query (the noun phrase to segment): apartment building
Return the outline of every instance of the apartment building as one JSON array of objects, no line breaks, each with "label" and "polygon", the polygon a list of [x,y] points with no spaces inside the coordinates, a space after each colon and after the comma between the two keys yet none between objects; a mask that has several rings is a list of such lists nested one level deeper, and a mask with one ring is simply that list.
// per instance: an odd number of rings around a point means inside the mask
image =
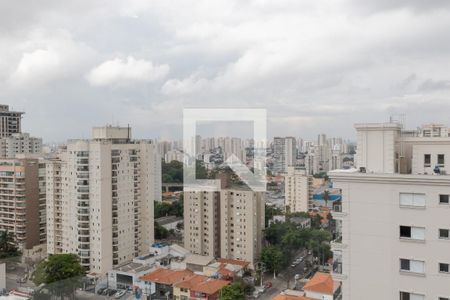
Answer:
[{"label": "apartment building", "polygon": [[264,193],[241,189],[224,189],[219,192],[197,192],[191,191],[185,192],[184,201],[184,222],[185,226],[184,247],[193,253],[206,256],[233,259],[244,260],[249,262],[253,265],[259,258],[262,245],[262,232],[264,228],[264,222],[265,204]]},{"label": "apartment building", "polygon": [[48,186],[48,232],[47,241],[49,252],[75,253],[80,256],[82,265],[92,272],[103,274],[115,266],[130,261],[135,257],[148,252],[154,239],[153,204],[161,196],[161,164],[157,147],[152,140],[131,140],[131,128],[106,126],[93,128],[91,140],[73,140],[68,142],[66,152],[57,160],[48,162],[47,178]]},{"label": "apartment building", "polygon": [[21,133],[21,121],[22,115],[25,113],[16,111],[10,111],[8,105],[1,105],[0,103],[0,137],[2,138],[11,136],[12,134]]},{"label": "apartment building", "polygon": [[294,137],[274,137],[273,148],[273,168],[274,172],[281,173],[286,172],[289,166],[294,166],[296,163],[297,154],[296,141]]},{"label": "apartment building", "polygon": [[220,214],[220,192],[192,191],[186,191],[184,194],[184,247],[194,254],[215,257],[220,257],[220,224],[219,220]]},{"label": "apartment building", "polygon": [[15,133],[5,137],[0,138],[0,157],[7,158],[14,158],[18,154],[37,154],[42,152],[42,138],[31,137],[28,133]]},{"label": "apartment building", "polygon": [[330,172],[330,176],[335,188],[342,189],[342,204],[335,204],[333,214],[340,232],[332,243],[333,259],[333,277],[342,281],[343,300],[401,299],[428,300],[439,300],[450,299],[450,217],[450,176],[446,174],[450,169],[450,137],[440,133],[435,135],[436,130],[428,131],[427,127],[406,131],[398,123],[384,123],[380,124],[356,124],[358,146],[356,159],[357,169]]},{"label": "apartment building", "polygon": [[65,152],[58,154],[58,158],[50,159],[46,162],[45,174],[46,184],[46,213],[47,235],[47,254],[59,254],[63,253],[63,237],[62,228],[63,224],[62,213],[63,206],[62,205],[62,192],[63,188],[62,177],[62,164],[66,159],[61,157],[67,153]]},{"label": "apartment building", "polygon": [[308,212],[311,202],[312,195],[311,184],[312,180],[312,176],[308,175],[304,168],[288,167],[287,173],[285,177],[285,206],[287,211],[292,212]]},{"label": "apartment building", "polygon": [[258,262],[261,252],[263,235],[265,212],[265,194],[261,192],[254,192],[250,190],[238,189],[225,189],[220,192],[220,248],[221,258],[242,260],[250,262],[252,267],[257,260]]},{"label": "apartment building", "polygon": [[30,249],[40,243],[39,194],[39,182],[38,177],[39,167],[37,159],[24,158],[22,159],[0,159],[0,230],[13,233],[20,249]]}]

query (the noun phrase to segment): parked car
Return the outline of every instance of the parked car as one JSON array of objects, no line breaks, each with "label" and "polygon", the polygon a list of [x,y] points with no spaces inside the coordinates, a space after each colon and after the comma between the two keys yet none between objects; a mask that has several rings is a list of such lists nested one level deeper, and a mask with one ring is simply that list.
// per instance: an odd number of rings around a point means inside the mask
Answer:
[{"label": "parked car", "polygon": [[108,294],[110,290],[110,289],[107,288],[103,290],[102,295],[106,295],[104,296],[108,295]]},{"label": "parked car", "polygon": [[126,290],[118,290],[116,294],[113,296],[117,299],[118,299],[122,297],[126,292]]},{"label": "parked car", "polygon": [[103,293],[106,288],[104,287],[102,288],[101,288],[97,290],[97,294],[100,295]]},{"label": "parked car", "polygon": [[264,285],[264,290],[267,290],[271,288],[272,286],[272,282],[266,282]]},{"label": "parked car", "polygon": [[113,289],[110,289],[108,293],[108,296],[114,296],[112,295],[116,294],[117,290]]}]

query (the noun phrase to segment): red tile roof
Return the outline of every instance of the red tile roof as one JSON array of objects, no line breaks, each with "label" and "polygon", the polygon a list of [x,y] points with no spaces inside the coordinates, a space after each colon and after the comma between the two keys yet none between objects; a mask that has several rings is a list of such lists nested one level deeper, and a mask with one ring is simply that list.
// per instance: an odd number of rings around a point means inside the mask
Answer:
[{"label": "red tile roof", "polygon": [[153,282],[166,285],[172,285],[176,283],[187,279],[193,276],[193,272],[188,270],[173,270],[161,268],[150,273],[146,274],[139,279],[149,282]]},{"label": "red tile roof", "polygon": [[229,281],[214,279],[209,278],[205,276],[199,275],[194,275],[185,280],[175,284],[175,287],[188,289],[191,291],[203,293],[210,295],[217,293],[222,288],[230,283]]},{"label": "red tile roof", "polygon": [[316,292],[329,295],[333,295],[335,288],[334,280],[330,274],[326,273],[317,272],[305,285],[304,288],[305,291],[309,291]]}]

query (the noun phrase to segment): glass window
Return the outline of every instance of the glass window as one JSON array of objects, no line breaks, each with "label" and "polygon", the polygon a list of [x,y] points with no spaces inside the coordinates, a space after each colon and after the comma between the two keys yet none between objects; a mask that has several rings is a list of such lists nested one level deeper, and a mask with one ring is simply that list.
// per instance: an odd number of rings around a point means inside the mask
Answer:
[{"label": "glass window", "polygon": [[447,263],[439,263],[439,272],[444,273],[449,273],[449,264]]},{"label": "glass window", "polygon": [[429,154],[425,154],[424,157],[424,166],[429,166],[427,167],[431,166],[431,155]]},{"label": "glass window", "polygon": [[442,204],[449,204],[450,196],[450,195],[446,194],[443,194],[439,195],[439,203]]},{"label": "glass window", "polygon": [[445,165],[445,155],[443,154],[438,154],[437,164],[441,166]]},{"label": "glass window", "polygon": [[449,239],[450,235],[450,230],[448,229],[439,229],[439,238],[444,239]]}]

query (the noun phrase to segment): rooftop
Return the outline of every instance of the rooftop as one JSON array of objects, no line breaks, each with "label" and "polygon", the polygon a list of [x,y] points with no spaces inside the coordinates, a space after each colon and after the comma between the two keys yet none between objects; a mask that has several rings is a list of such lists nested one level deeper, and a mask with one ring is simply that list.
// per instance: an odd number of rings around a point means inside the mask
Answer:
[{"label": "rooftop", "polygon": [[333,295],[336,290],[339,286],[339,283],[334,281],[331,275],[327,273],[318,272],[305,284],[304,289],[306,291],[316,292],[322,294]]},{"label": "rooftop", "polygon": [[193,275],[193,276],[174,285],[179,288],[184,288],[188,289],[192,291],[203,293],[210,295],[217,293],[222,288],[231,283],[228,281],[216,279],[212,279],[202,275]]},{"label": "rooftop", "polygon": [[145,275],[139,278],[144,281],[157,283],[167,285],[172,285],[181,281],[185,280],[195,274],[191,271],[187,270],[174,270],[161,268]]}]

